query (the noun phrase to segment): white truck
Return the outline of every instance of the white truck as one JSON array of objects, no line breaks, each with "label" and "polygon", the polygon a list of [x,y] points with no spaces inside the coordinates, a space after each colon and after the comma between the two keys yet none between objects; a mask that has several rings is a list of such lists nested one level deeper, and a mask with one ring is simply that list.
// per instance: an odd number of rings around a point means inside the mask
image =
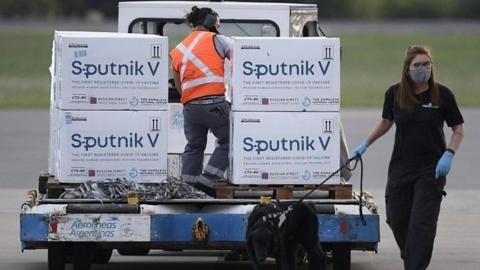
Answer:
[{"label": "white truck", "polygon": [[[82,199],[62,199],[58,197],[68,186],[54,181],[53,177],[43,173],[39,179],[38,198],[34,192],[20,215],[22,250],[48,249],[48,270],[64,270],[67,263],[72,263],[75,270],[88,270],[96,263],[108,263],[115,248],[121,255],[145,255],[152,249],[167,250],[244,250],[247,214],[258,202],[258,196],[254,199],[176,199],[168,201],[140,201],[129,204],[127,199],[106,201]],[[307,4],[224,2],[182,2],[152,1],[148,2],[119,2],[118,32],[155,34],[169,37],[169,51],[192,30],[184,21],[184,17],[193,5],[213,8],[221,18],[221,33],[228,36],[281,37],[308,37],[324,35],[318,24],[317,5]],[[347,183],[336,188],[331,188],[325,196],[319,194],[306,200],[316,205],[319,222],[319,237],[334,269],[339,270],[350,269],[351,250],[376,251],[380,239],[379,218],[374,208],[362,205],[363,217],[359,213],[359,196],[352,196],[351,185]],[[178,175],[181,154],[185,140],[169,141],[169,175]],[[71,227],[75,226],[93,226],[92,235],[83,239],[72,234]],[[178,107],[179,97],[172,85],[169,95],[170,108]],[[362,218],[366,221],[366,225],[362,224]],[[116,236],[109,237],[108,232]],[[346,149],[342,143],[344,154]]]}]

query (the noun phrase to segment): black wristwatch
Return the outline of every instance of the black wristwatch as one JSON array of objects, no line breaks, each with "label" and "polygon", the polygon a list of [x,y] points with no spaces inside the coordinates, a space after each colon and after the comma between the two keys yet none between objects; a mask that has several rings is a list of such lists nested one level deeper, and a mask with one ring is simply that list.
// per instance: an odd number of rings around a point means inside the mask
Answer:
[{"label": "black wristwatch", "polygon": [[449,148],[448,148],[445,150],[449,152],[453,155],[455,155],[455,151]]}]

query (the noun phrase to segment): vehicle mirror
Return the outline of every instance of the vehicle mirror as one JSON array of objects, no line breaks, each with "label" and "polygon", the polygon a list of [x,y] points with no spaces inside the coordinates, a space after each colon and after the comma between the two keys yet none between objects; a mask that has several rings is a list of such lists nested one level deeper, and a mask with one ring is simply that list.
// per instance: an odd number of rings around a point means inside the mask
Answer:
[{"label": "vehicle mirror", "polygon": [[276,35],[276,31],[275,27],[271,25],[265,24],[266,25],[262,25],[262,37],[275,37]]}]

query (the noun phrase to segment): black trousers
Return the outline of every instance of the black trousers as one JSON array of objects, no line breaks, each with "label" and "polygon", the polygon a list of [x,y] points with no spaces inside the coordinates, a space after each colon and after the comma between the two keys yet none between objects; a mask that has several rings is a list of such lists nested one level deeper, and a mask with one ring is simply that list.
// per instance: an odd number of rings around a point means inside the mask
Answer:
[{"label": "black trousers", "polygon": [[407,270],[422,270],[427,268],[431,259],[437,224],[442,199],[442,195],[446,194],[443,189],[446,181],[445,177],[435,179],[435,165],[414,168],[410,165],[396,165],[394,168],[390,167],[388,180],[385,194],[387,223],[390,227],[401,252],[401,256],[404,262],[404,268]]},{"label": "black trousers", "polygon": [[229,163],[228,155],[229,151],[229,132],[230,128],[229,123],[230,105],[227,101],[218,103],[201,105],[188,103],[184,105],[183,111],[184,119],[184,132],[187,140],[187,144],[184,152],[182,156],[182,178],[188,182],[195,182],[202,173],[204,153],[207,143],[207,135],[210,130],[217,139],[217,145],[209,160],[208,165],[204,168],[204,172],[221,179]]}]

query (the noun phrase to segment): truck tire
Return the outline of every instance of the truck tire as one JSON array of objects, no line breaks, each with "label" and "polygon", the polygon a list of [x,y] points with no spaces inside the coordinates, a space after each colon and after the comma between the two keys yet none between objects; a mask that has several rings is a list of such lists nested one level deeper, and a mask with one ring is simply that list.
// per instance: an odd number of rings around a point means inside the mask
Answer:
[{"label": "truck tire", "polygon": [[149,248],[144,248],[138,247],[136,248],[121,248],[117,249],[117,251],[120,255],[127,256],[147,256],[150,250]]},{"label": "truck tire", "polygon": [[73,269],[76,270],[90,270],[93,260],[93,255],[94,249],[93,245],[89,243],[85,243],[77,242],[78,243],[73,243],[72,250],[72,257]]},{"label": "truck tire", "polygon": [[65,243],[49,243],[48,248],[48,269],[51,270],[63,270],[65,269],[66,261],[66,247]]},{"label": "truck tire", "polygon": [[107,264],[110,260],[112,255],[113,249],[103,248],[98,248],[100,249],[95,249],[93,257],[93,263],[96,264]]},{"label": "truck tire", "polygon": [[332,249],[333,253],[333,269],[336,270],[350,270],[351,262],[351,250],[349,245],[347,244],[340,243],[338,244],[334,244]]},{"label": "truck tire", "polygon": [[244,261],[248,260],[248,256],[246,252],[246,250],[240,250],[236,249],[230,251],[224,255],[224,260],[227,261],[235,262],[236,261]]}]

